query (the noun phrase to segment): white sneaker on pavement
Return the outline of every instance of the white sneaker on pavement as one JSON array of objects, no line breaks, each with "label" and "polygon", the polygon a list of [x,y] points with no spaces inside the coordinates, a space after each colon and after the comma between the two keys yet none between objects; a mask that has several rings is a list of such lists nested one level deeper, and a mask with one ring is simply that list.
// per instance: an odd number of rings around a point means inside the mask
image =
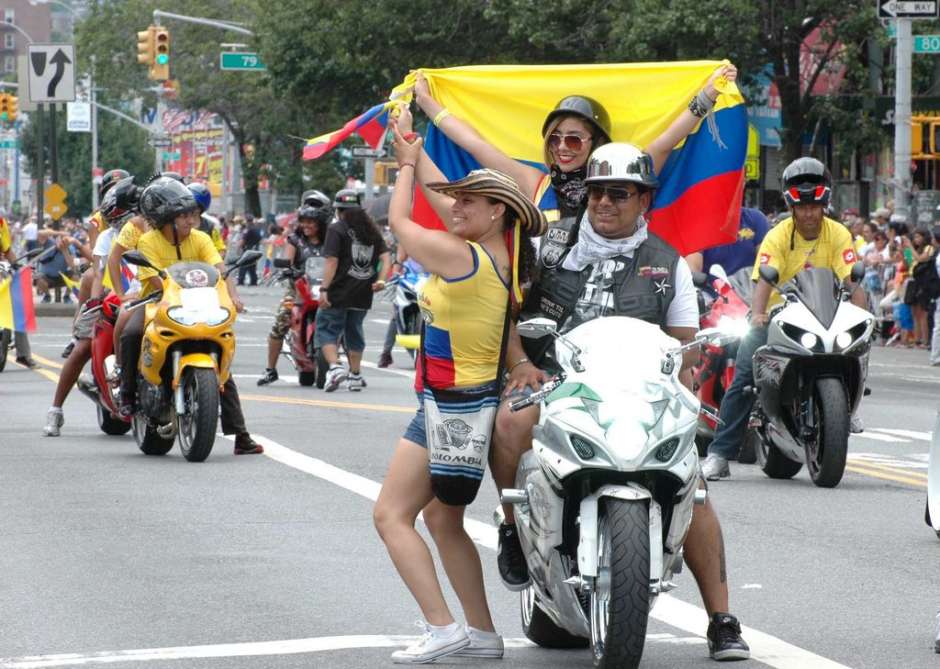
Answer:
[{"label": "white sneaker on pavement", "polygon": [[367,387],[367,384],[364,378],[359,374],[349,373],[347,380],[347,387],[349,391],[358,392]]},{"label": "white sneaker on pavement", "polygon": [[391,658],[394,664],[420,664],[432,662],[442,657],[453,654],[468,646],[471,642],[465,627],[455,622],[446,626],[436,627],[420,621],[417,624],[426,631],[417,641],[405,649],[393,652]]},{"label": "white sneaker on pavement", "polygon": [[940,613],[938,613],[936,618],[935,641],[935,653],[940,654]]},{"label": "white sneaker on pavement", "polygon": [[43,430],[43,435],[51,437],[56,437],[60,436],[60,430],[64,423],[64,414],[62,408],[51,407],[47,414],[47,422]]},{"label": "white sneaker on pavement", "polygon": [[466,657],[489,658],[497,659],[503,657],[504,651],[504,645],[502,637],[497,633],[484,631],[467,625],[466,630],[471,644],[453,654],[456,657]]},{"label": "white sneaker on pavement", "polygon": [[347,379],[348,375],[347,371],[342,365],[333,365],[327,372],[324,388],[325,392],[333,392]]},{"label": "white sneaker on pavement", "polygon": [[703,478],[709,481],[716,481],[722,478],[726,478],[730,477],[730,469],[727,459],[715,454],[708,454],[701,467]]},{"label": "white sneaker on pavement", "polygon": [[864,432],[864,424],[860,417],[856,415],[852,415],[850,418],[850,433],[856,434]]}]

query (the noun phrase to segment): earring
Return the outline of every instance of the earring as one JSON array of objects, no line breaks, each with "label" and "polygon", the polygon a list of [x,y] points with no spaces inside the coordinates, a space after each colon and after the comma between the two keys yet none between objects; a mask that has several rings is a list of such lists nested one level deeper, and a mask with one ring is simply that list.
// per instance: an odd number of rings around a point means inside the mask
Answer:
[{"label": "earring", "polygon": [[492,217],[491,215],[491,221],[495,221],[496,217],[494,214]]}]

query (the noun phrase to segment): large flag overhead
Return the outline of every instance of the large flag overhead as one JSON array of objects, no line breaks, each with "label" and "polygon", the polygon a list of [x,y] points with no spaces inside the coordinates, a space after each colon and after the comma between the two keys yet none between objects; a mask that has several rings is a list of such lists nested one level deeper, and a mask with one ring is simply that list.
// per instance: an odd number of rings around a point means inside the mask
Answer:
[{"label": "large flag overhead", "polygon": [[[714,61],[666,63],[528,66],[518,65],[469,66],[444,69],[421,69],[428,80],[432,95],[454,115],[470,123],[483,138],[513,158],[544,168],[542,126],[546,116],[564,96],[579,94],[594,98],[606,108],[612,123],[612,139],[646,147],[680,115],[722,62]],[[651,228],[684,254],[711,246],[735,241],[744,184],[744,166],[747,144],[747,119],[743,98],[734,84],[725,82],[712,114],[676,148],[659,173],[660,184],[650,214]],[[431,125],[424,143],[430,156],[450,180],[457,179],[479,166],[476,160]],[[391,99],[409,100],[416,73],[412,71],[392,93]],[[552,188],[532,196],[543,210],[558,208]]]}]

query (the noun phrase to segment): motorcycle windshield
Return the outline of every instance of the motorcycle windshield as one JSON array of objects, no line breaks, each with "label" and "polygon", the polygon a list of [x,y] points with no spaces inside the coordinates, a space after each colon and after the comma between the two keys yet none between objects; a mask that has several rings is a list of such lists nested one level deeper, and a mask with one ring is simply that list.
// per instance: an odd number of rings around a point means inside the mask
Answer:
[{"label": "motorcycle windshield", "polygon": [[793,281],[798,297],[818,321],[828,330],[834,320],[840,301],[839,284],[833,271],[828,268],[808,268],[797,274]]},{"label": "motorcycle windshield", "polygon": [[219,282],[220,274],[217,269],[208,264],[200,262],[181,262],[171,266],[167,271],[171,278],[182,288],[198,288],[213,287]]},{"label": "motorcycle windshield", "polygon": [[752,268],[749,266],[740,269],[729,277],[728,282],[734,291],[747,306],[750,307],[755,285],[751,278],[752,272]]}]

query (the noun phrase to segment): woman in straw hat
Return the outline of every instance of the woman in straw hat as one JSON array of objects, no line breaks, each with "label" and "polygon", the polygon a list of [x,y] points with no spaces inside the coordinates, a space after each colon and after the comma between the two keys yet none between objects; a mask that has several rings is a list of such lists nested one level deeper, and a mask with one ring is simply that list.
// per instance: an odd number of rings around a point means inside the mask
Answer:
[{"label": "woman in straw hat", "polygon": [[[418,295],[426,325],[421,358],[426,361],[418,378],[434,389],[469,394],[492,389],[496,395],[504,327],[508,322],[507,307],[519,299],[519,281],[526,281],[535,255],[529,236],[542,234],[546,219],[510,177],[493,170],[478,170],[455,182],[428,183],[425,188],[450,200],[449,231],[427,229],[409,218],[417,162],[422,159],[420,138],[410,144],[394,126],[399,172],[389,211],[390,226],[403,248],[432,274]],[[495,633],[486,598],[479,555],[463,527],[464,506],[450,506],[436,501],[429,466],[423,395],[419,394],[419,409],[397,445],[373,513],[375,524],[399,573],[419,605],[426,621],[426,633],[413,645],[392,655],[395,663],[424,663],[451,654],[479,657],[502,657],[503,639]],[[444,598],[428,546],[415,529],[415,520],[424,508],[426,524],[438,548],[446,572],[465,612],[466,626],[455,621]],[[471,450],[480,448],[474,438],[464,446]]]}]

